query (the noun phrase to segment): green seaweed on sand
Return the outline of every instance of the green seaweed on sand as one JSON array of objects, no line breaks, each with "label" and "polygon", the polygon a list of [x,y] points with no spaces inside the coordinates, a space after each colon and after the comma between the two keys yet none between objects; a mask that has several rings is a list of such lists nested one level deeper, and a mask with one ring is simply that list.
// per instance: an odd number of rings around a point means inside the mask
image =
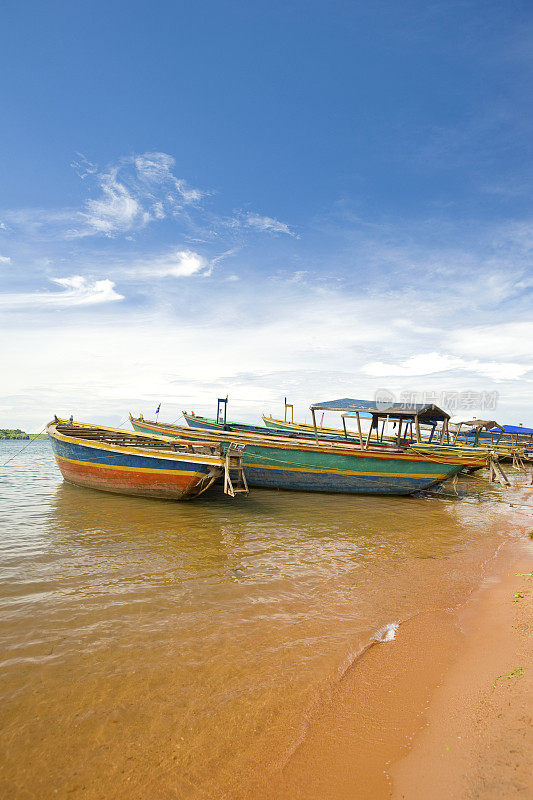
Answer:
[{"label": "green seaweed on sand", "polygon": [[521,678],[524,674],[524,667],[519,667],[511,672],[505,675],[501,675],[497,676],[495,680],[494,685],[501,680],[509,680],[513,678]]}]

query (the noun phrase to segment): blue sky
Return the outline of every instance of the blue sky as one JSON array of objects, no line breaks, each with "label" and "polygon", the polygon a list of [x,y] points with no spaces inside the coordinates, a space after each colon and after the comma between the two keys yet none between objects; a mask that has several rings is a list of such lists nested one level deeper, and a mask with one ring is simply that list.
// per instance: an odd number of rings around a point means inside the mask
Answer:
[{"label": "blue sky", "polygon": [[532,13],[527,2],[378,2],[124,3],[8,3],[2,9],[0,165],[0,325],[4,347],[0,427],[16,424],[36,430],[55,412],[117,424],[130,408],[148,413],[162,400],[166,418],[177,417],[181,408],[212,411],[217,396],[229,393],[232,417],[254,419],[263,411],[276,413],[287,394],[303,419],[310,402],[341,396],[371,397],[380,388],[443,400],[443,391],[454,392],[466,414],[478,412],[469,393],[498,393],[497,420],[533,425],[531,340],[531,85]]}]

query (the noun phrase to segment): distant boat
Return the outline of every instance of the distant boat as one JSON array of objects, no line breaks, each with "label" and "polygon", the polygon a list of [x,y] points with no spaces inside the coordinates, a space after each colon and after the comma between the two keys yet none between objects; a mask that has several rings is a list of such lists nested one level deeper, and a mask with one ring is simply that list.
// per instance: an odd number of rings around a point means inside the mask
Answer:
[{"label": "distant boat", "polygon": [[199,441],[209,438],[224,443],[238,443],[246,446],[244,454],[244,470],[250,486],[320,492],[359,493],[387,495],[407,495],[433,487],[456,475],[466,466],[474,468],[486,466],[486,458],[464,458],[453,454],[433,455],[411,453],[402,448],[371,446],[364,448],[353,442],[323,441],[317,442],[295,437],[272,436],[267,432],[224,430],[220,424],[209,429],[189,428],[130,417],[131,424],[136,431],[183,439],[194,437]]},{"label": "distant boat", "polygon": [[225,452],[220,443],[183,441],[171,443],[165,438],[142,435],[117,429],[55,419],[47,425],[47,431],[57,463],[65,481],[84,487],[128,495],[179,500],[191,499],[201,494],[217,479],[231,468],[242,468],[242,453]]},{"label": "distant boat", "polygon": [[[197,428],[207,430],[214,430],[257,433],[263,435],[267,432],[262,426],[233,421],[228,421],[224,420],[219,422],[215,418],[211,418],[198,415],[193,412],[189,413],[182,411],[182,414],[188,425],[193,428]],[[274,433],[278,432],[284,436],[288,432],[281,430],[272,430],[268,432]]]},{"label": "distant boat", "polygon": [[[283,430],[287,432],[297,432],[307,434],[314,437],[314,428],[312,424],[301,423],[285,420],[281,420],[270,416],[262,415],[263,424],[269,429]],[[318,423],[317,428],[320,436],[345,437],[343,429],[339,428],[324,426]],[[354,438],[358,435],[356,432],[348,432],[349,437]]]},{"label": "distant boat", "polygon": [[[445,423],[449,415],[436,408],[440,413],[437,419],[433,418],[432,424],[416,423],[416,419],[424,405],[405,408],[404,418],[405,426],[401,438],[385,433],[386,421],[389,417],[387,411],[380,410],[381,418],[381,433],[377,427],[371,431],[370,444],[399,444],[417,451],[432,454],[454,453],[466,457],[481,458],[496,454],[501,462],[513,462],[514,457],[524,457],[524,447],[529,429],[519,429],[523,436],[523,446],[501,442],[502,434],[507,426],[500,426],[494,421],[478,420],[462,421],[455,431],[438,428],[436,422]],[[263,423],[269,431],[313,438],[318,435],[319,439],[338,439],[359,440],[359,433],[348,429],[343,419],[344,428],[326,427],[321,422],[316,424],[316,432],[313,424],[295,422],[291,412],[291,420],[287,419],[287,411],[294,408],[285,401],[285,419],[281,420],[270,416],[262,415]],[[348,402],[353,406],[350,412],[343,414],[343,418],[357,418],[355,411],[356,407],[360,416],[359,427],[362,419],[376,410],[374,403],[370,401],[342,400],[340,404]],[[390,408],[391,420],[399,409]],[[461,433],[461,425],[466,425],[469,431]]]}]

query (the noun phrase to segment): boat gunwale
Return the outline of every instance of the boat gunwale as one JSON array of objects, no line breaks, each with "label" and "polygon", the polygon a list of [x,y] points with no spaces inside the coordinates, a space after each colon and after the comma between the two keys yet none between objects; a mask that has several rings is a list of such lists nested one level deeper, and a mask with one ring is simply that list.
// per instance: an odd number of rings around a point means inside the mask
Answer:
[{"label": "boat gunwale", "polygon": [[[62,424],[66,421],[60,420],[56,424],[55,420],[47,424],[46,429],[47,434],[53,438],[64,442],[111,452],[121,452],[127,455],[134,455],[143,457],[173,461],[185,461],[191,463],[202,463],[222,467],[225,463],[225,456],[221,455],[205,454],[190,452],[180,452],[170,449],[150,450],[147,445],[144,449],[142,446],[136,447],[130,445],[112,444],[63,434],[56,429],[57,424]],[[96,428],[116,433],[117,429],[105,426],[94,426],[88,423],[74,423],[84,428]],[[161,441],[162,437],[154,434],[145,434],[155,440]],[[190,441],[182,443],[198,447],[198,442]],[[220,446],[219,442],[214,442],[213,446]],[[134,430],[133,435],[139,435]]]}]

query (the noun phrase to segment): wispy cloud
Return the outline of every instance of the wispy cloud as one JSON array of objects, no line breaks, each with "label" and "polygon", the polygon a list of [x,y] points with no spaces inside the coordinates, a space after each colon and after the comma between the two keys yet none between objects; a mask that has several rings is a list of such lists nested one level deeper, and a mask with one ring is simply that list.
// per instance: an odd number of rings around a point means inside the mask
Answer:
[{"label": "wispy cloud", "polygon": [[0,307],[6,310],[32,308],[65,308],[71,306],[86,306],[123,300],[123,296],[115,291],[115,285],[110,279],[93,280],[80,275],[61,278],[52,278],[51,281],[61,287],[63,291],[51,292],[10,293],[0,294]]},{"label": "wispy cloud", "polygon": [[365,374],[374,377],[414,377],[434,375],[439,373],[452,371],[464,371],[477,373],[495,380],[514,380],[520,378],[528,371],[528,367],[517,363],[509,362],[483,361],[478,359],[470,360],[436,352],[414,354],[408,358],[398,362],[390,363],[379,361],[371,362],[363,365],[362,370]]},{"label": "wispy cloud", "polygon": [[76,228],[71,232],[72,236],[87,235],[92,232],[101,233],[107,236],[111,236],[117,233],[130,231],[134,227],[142,227],[150,221],[151,217],[150,213],[144,210],[142,205],[125,185],[118,180],[118,170],[116,168],[98,177],[102,194],[98,199],[91,199],[87,201],[86,206],[87,211],[80,215],[87,227]]},{"label": "wispy cloud", "polygon": [[247,229],[269,234],[281,234],[299,238],[289,225],[271,216],[264,216],[251,212],[233,214],[229,217],[215,213],[205,205],[211,191],[191,186],[185,179],[176,175],[176,161],[171,155],[161,152],[147,152],[124,157],[102,168],[79,152],[71,165],[82,180],[90,196],[77,208],[35,208],[7,209],[2,212],[4,230],[46,240],[79,240],[97,236],[112,239],[134,236],[151,224],[165,221],[178,225],[176,232],[202,241],[224,238],[234,238],[237,233]]},{"label": "wispy cloud", "polygon": [[533,321],[517,319],[509,322],[502,322],[490,324],[465,326],[461,323],[448,333],[446,337],[448,347],[454,352],[474,356],[480,354],[489,354],[493,357],[504,358],[519,358],[525,361],[530,361],[533,355],[531,345],[533,338]]},{"label": "wispy cloud", "polygon": [[89,175],[97,173],[98,169],[97,165],[89,160],[81,153],[77,153],[75,159],[71,163],[71,167],[76,171],[80,178],[85,179]]},{"label": "wispy cloud", "polygon": [[82,154],[78,155],[72,166],[94,196],[88,198],[82,208],[45,208],[7,209],[1,214],[12,231],[22,230],[25,234],[45,238],[70,240],[100,235],[111,238],[141,230],[154,221],[177,217],[188,207],[196,206],[207,193],[189,186],[185,180],[178,177],[173,172],[175,161],[169,154],[154,152],[120,158],[118,162],[101,169]]},{"label": "wispy cloud", "polygon": [[0,255],[0,264],[8,264],[11,262],[11,258],[7,256],[4,256]]},{"label": "wispy cloud", "polygon": [[93,176],[100,191],[100,196],[86,201],[86,210],[80,213],[85,225],[72,231],[71,236],[84,236],[93,232],[111,236],[142,228],[152,221],[164,219],[179,214],[185,206],[199,203],[206,193],[188,186],[186,181],[174,175],[175,159],[168,154],[153,152],[122,158],[118,164],[100,172],[91,168],[88,172],[85,159],[83,177]]},{"label": "wispy cloud", "polygon": [[213,262],[191,250],[174,250],[162,255],[140,259],[131,267],[124,268],[124,274],[133,278],[164,278],[168,277],[183,278],[198,275],[207,276],[211,274]]},{"label": "wispy cloud", "polygon": [[[162,186],[171,192],[175,191],[181,202],[187,204],[197,203],[209,193],[189,186],[185,180],[176,177],[173,172],[175,165],[175,159],[168,154],[157,152],[149,152],[142,155],[135,156],[133,160],[137,174],[138,179],[149,186]],[[169,197],[172,202],[176,201],[176,197]]]},{"label": "wispy cloud", "polygon": [[262,216],[253,212],[249,212],[243,215],[243,223],[247,226],[263,232],[274,233],[281,233],[298,238],[296,233],[287,224],[269,216]]},{"label": "wispy cloud", "polygon": [[[261,412],[274,412],[288,393],[297,405],[297,415],[304,419],[310,402],[338,396],[373,397],[377,386],[384,385],[398,395],[402,390],[497,390],[507,410],[494,418],[505,421],[520,421],[530,407],[527,369],[532,367],[529,327],[495,328],[494,338],[503,337],[502,353],[489,350],[490,326],[475,327],[452,330],[464,316],[461,308],[456,314],[453,303],[443,309],[442,298],[421,289],[416,301],[422,320],[430,317],[433,309],[434,325],[423,330],[406,324],[398,312],[415,298],[405,292],[372,292],[367,289],[327,288],[280,278],[242,275],[239,282],[218,279],[214,292],[212,282],[193,279],[210,268],[195,252],[177,251],[173,261],[168,254],[149,266],[165,275],[177,272],[180,282],[170,280],[148,305],[120,303],[111,319],[102,315],[96,326],[90,305],[77,308],[75,319],[49,314],[45,325],[27,324],[34,316],[22,315],[4,368],[13,392],[34,397],[53,369],[55,380],[47,395],[48,406],[73,411],[86,420],[105,413],[111,422],[130,407],[148,409],[155,398],[169,401],[168,419],[178,416],[182,403],[207,413],[219,391],[229,391],[234,415],[257,420]],[[513,338],[523,340],[523,357],[504,351]],[[8,411],[18,421],[28,417],[28,409],[16,405]],[[475,312],[477,321],[492,313],[483,305]],[[59,347],[65,355],[64,362],[58,364],[54,356]],[[12,334],[13,326],[9,319],[0,335]],[[121,358],[124,352],[135,350],[135,360]],[[32,420],[37,427],[40,410],[34,407]],[[121,273],[119,286],[127,285],[126,275]],[[180,358],[176,360],[176,341],[180,341]],[[182,280],[187,272],[195,282]],[[82,346],[90,338],[91,349]],[[62,290],[70,290],[63,279]],[[455,283],[448,288],[454,295]]]}]

